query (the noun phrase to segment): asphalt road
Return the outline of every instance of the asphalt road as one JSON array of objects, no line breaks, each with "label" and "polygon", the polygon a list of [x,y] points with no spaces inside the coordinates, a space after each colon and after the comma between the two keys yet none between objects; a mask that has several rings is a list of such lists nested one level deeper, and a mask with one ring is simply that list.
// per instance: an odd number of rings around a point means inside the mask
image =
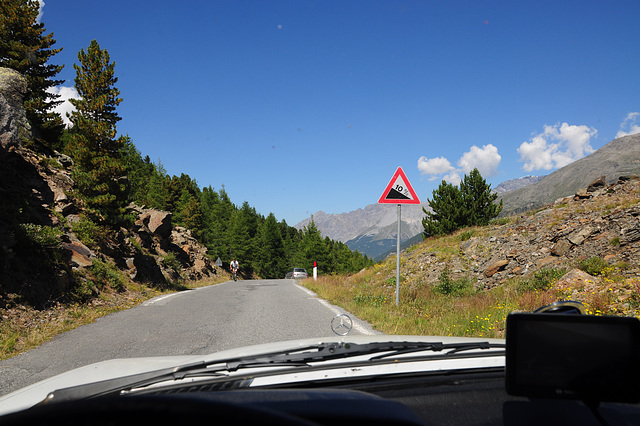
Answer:
[{"label": "asphalt road", "polygon": [[[244,281],[240,280],[157,297],[131,309],[106,316],[93,323],[65,333],[33,350],[4,361],[0,362],[0,396],[28,385],[76,367],[109,359],[166,355],[197,355],[250,345],[303,338],[335,336],[331,329],[331,319],[343,310],[320,299],[312,292],[296,284],[294,280],[266,280]],[[367,324],[350,315],[355,322],[351,335],[378,334]]]}]

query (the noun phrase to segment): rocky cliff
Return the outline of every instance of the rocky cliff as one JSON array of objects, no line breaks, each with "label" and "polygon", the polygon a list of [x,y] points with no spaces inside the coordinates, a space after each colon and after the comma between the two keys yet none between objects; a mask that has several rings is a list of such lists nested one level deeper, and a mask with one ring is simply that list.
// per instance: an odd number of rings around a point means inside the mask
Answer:
[{"label": "rocky cliff", "polygon": [[10,148],[16,147],[21,141],[26,141],[32,138],[31,127],[26,118],[23,105],[23,101],[27,88],[27,83],[25,79],[21,74],[14,70],[6,68],[0,68],[0,155],[7,152]]},{"label": "rocky cliff", "polygon": [[25,79],[16,71],[0,68],[0,308],[6,303],[7,298],[18,299],[39,306],[63,299],[76,288],[94,279],[93,268],[96,262],[116,267],[132,280],[159,287],[184,280],[195,280],[215,274],[216,270],[206,253],[206,249],[195,240],[187,229],[172,226],[171,213],[130,205],[130,212],[138,217],[133,228],[107,231],[88,229],[83,217],[83,204],[73,196],[74,183],[71,177],[73,162],[69,157],[37,146],[32,140],[31,127],[25,117],[22,102],[26,87]]}]

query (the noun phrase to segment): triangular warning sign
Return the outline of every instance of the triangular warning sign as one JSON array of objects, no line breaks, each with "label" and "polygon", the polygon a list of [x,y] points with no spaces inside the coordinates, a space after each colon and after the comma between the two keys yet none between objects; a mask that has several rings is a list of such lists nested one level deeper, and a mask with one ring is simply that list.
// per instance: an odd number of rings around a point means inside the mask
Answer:
[{"label": "triangular warning sign", "polygon": [[419,204],[420,202],[416,194],[408,180],[402,168],[399,166],[377,203],[398,204]]}]

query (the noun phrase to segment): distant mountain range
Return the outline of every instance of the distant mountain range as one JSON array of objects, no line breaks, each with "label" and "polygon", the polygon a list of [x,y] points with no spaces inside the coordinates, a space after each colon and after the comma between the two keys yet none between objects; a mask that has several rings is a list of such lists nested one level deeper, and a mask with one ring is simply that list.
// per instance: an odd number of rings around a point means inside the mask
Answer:
[{"label": "distant mountain range", "polygon": [[[343,242],[352,250],[356,250],[374,258],[389,251],[389,247],[394,247],[396,243],[397,227],[397,209],[395,205],[377,204],[371,204],[362,209],[340,214],[328,214],[320,211],[294,226],[300,230],[308,225],[312,219],[324,237],[328,237],[334,240]],[[421,222],[424,215],[422,208],[428,207],[427,203],[419,205],[404,205],[401,210],[401,241],[404,241],[421,233],[423,228]]]},{"label": "distant mountain range", "polygon": [[535,183],[544,178],[544,176],[525,176],[523,177],[506,181],[498,185],[493,191],[500,196],[504,194],[521,188]]},{"label": "distant mountain range", "polygon": [[[560,198],[574,194],[577,190],[584,188],[601,176],[606,176],[607,183],[615,182],[619,177],[625,175],[640,174],[640,134],[616,139],[590,155],[546,176],[528,176],[503,182],[494,189],[503,201],[503,216],[536,208]],[[351,250],[356,250],[378,260],[395,251],[397,228],[397,212],[395,205],[371,204],[362,209],[340,214],[329,214],[319,211],[296,225],[297,229],[302,229],[313,219],[323,236],[346,243]],[[401,240],[404,247],[420,241],[423,229],[422,222],[424,216],[423,207],[429,210],[428,203],[417,205],[403,205],[401,212]]]}]

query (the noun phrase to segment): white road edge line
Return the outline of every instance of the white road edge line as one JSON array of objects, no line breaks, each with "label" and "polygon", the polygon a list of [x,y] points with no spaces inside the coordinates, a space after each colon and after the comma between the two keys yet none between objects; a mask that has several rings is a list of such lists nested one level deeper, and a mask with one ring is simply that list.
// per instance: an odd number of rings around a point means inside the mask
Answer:
[{"label": "white road edge line", "polygon": [[[344,314],[344,311],[340,310],[336,306],[332,305],[327,301],[318,297],[318,295],[314,292],[296,283],[293,284],[297,287],[305,292],[310,296],[315,298],[315,299],[326,307],[336,315]],[[376,335],[368,330],[356,321],[353,321],[353,327],[359,332],[364,335]]]},{"label": "white road edge line", "polygon": [[149,300],[143,303],[142,306],[149,306],[166,299],[170,297],[176,296],[177,295],[181,293],[172,293],[166,295],[157,297]]}]

